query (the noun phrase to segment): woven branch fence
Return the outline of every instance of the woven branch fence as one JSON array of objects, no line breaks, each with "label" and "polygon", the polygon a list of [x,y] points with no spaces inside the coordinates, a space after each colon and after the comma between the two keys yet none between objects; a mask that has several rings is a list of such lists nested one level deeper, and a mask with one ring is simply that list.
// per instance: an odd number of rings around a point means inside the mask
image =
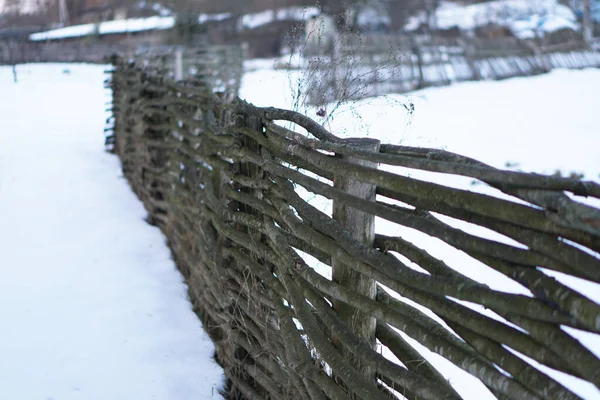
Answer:
[{"label": "woven branch fence", "polygon": [[[513,37],[491,38],[450,38],[421,35],[375,35],[344,34],[334,39],[333,52],[326,46],[314,48],[308,45],[304,51],[308,61],[301,67],[304,71],[307,99],[311,104],[319,105],[344,99],[355,99],[393,93],[400,93],[433,86],[444,86],[456,82],[475,80],[495,80],[546,73],[557,68],[575,69],[600,67],[600,54],[581,39],[574,38],[549,45],[543,45],[532,40],[520,40]],[[284,64],[280,66],[286,68],[297,66]]]},{"label": "woven branch fence", "polygon": [[[600,305],[543,272],[548,269],[589,282],[600,283],[600,210],[577,201],[573,195],[600,198],[600,184],[589,181],[501,170],[447,151],[382,144],[372,139],[340,139],[304,115],[280,109],[256,107],[226,93],[216,93],[201,78],[175,81],[141,65],[116,60],[107,84],[114,94],[111,145],[121,159],[125,176],[148,210],[150,222],[159,226],[167,236],[175,261],[188,282],[191,302],[216,346],[216,356],[229,380],[229,399],[458,399],[462,398],[439,370],[424,358],[415,342],[479,379],[499,399],[577,399],[581,398],[522,357],[600,387],[600,359],[561,327],[568,327],[594,334],[600,333]],[[446,243],[481,263],[481,267],[498,271],[528,290],[528,296],[501,292],[471,279],[402,237],[378,234],[374,217],[416,230]],[[499,189],[513,200],[507,200],[420,180],[383,170],[384,165],[469,177]],[[489,229],[522,244],[514,245],[486,239],[448,225],[439,214]],[[299,187],[333,201],[333,215],[321,211],[297,193]],[[464,302],[480,305],[497,314],[494,319],[467,306]],[[313,268],[315,259],[332,269],[330,278]],[[305,128],[307,135],[288,130],[281,121]]]},{"label": "woven branch fence", "polygon": [[101,64],[105,62],[105,58],[115,53],[123,55],[135,52],[135,47],[110,43],[88,43],[84,41],[79,41],[71,43],[35,42],[31,42],[24,39],[23,40],[4,43],[0,43],[0,65],[10,65],[28,63],[63,62],[67,63],[74,62],[96,63]]}]

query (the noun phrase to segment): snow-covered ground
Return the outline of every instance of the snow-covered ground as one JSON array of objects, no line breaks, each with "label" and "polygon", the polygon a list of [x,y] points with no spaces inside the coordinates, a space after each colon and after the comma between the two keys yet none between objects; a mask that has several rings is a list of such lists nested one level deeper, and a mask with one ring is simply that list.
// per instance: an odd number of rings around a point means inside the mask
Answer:
[{"label": "snow-covered ground", "polygon": [[[0,399],[218,399],[223,373],[212,359],[213,346],[190,307],[182,277],[177,273],[161,233],[144,222],[146,213],[123,178],[117,158],[103,151],[104,101],[102,66],[48,65],[18,66],[19,82],[14,84],[10,68],[0,68],[0,322]],[[445,148],[503,168],[507,162],[524,171],[582,173],[589,179],[600,179],[598,122],[600,70],[567,71],[558,70],[546,75],[495,82],[471,82],[349,103],[336,108],[327,105],[327,127],[340,136],[374,136],[386,143]],[[315,108],[293,104],[298,72],[273,71],[273,60],[257,60],[243,78],[241,96],[258,105],[295,108],[318,120]],[[377,219],[378,232],[404,236],[472,278],[504,291],[523,293],[525,289],[440,242],[414,231]],[[423,355],[434,363],[467,400],[491,398],[484,385],[440,357],[416,344]],[[475,191],[497,193],[481,185],[471,186],[471,180],[394,168],[399,173]],[[565,375],[547,371],[585,399],[600,399],[600,393],[592,386]],[[599,302],[600,286],[558,277]],[[600,341],[596,335],[575,335],[596,354],[600,354]],[[326,209],[330,206],[324,199],[309,195],[312,203]],[[469,226],[456,225],[468,231],[491,235]]]},{"label": "snow-covered ground", "polygon": [[[509,167],[526,171],[552,174],[559,170],[564,176],[574,172],[596,181],[600,181],[600,143],[598,111],[600,107],[600,69],[583,70],[556,70],[544,75],[493,82],[467,82],[440,88],[431,88],[403,95],[391,95],[325,107],[328,120],[325,124],[333,133],[343,137],[373,137],[387,143],[424,147],[441,148],[471,157],[500,168]],[[274,60],[255,60],[247,62],[240,96],[257,105],[296,109],[319,121],[325,120],[316,115],[317,109],[298,102],[295,96],[302,73],[297,71],[272,70]],[[402,237],[418,245],[464,274],[495,289],[510,293],[529,293],[525,288],[437,239],[378,218],[375,229],[380,233]],[[477,400],[493,398],[483,384],[447,361],[406,337],[428,359],[439,368],[465,400]],[[502,196],[500,192],[483,185],[471,185],[471,179],[394,167],[385,167],[397,173],[454,187]],[[600,392],[592,385],[558,372],[543,370],[585,399],[600,399]],[[600,303],[600,285],[547,272],[594,300]],[[509,239],[480,228],[448,218],[440,217],[446,222],[470,233],[505,242]],[[600,357],[600,337],[568,330],[596,354]],[[330,201],[297,187],[297,191],[317,207],[326,212],[332,211]],[[330,270],[308,255],[305,259],[325,276],[330,276]],[[473,306],[475,310],[497,318],[481,307]]]},{"label": "snow-covered ground", "polygon": [[191,308],[183,278],[176,269],[162,233],[144,221],[146,212],[122,176],[118,158],[103,151],[106,94],[102,86],[103,66],[49,65],[18,66],[19,83],[13,83],[11,69],[0,66],[0,400],[134,399],[189,400],[220,399],[224,371],[212,359],[214,347]]}]

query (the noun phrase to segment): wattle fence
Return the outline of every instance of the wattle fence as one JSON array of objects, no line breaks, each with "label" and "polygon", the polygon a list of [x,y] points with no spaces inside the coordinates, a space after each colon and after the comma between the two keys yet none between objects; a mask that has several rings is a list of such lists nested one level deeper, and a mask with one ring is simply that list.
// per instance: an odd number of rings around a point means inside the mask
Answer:
[{"label": "wattle fence", "polygon": [[[125,176],[148,210],[148,221],[159,226],[167,236],[175,261],[188,282],[191,302],[216,346],[217,358],[230,381],[228,396],[232,399],[461,399],[442,373],[422,355],[417,343],[479,379],[499,399],[560,400],[581,398],[536,367],[537,363],[600,387],[600,359],[562,327],[600,335],[600,305],[546,273],[547,269],[589,282],[600,283],[600,210],[580,202],[573,195],[600,199],[600,185],[596,182],[495,169],[476,160],[441,150],[390,145],[371,139],[341,139],[301,113],[279,109],[254,107],[227,91],[218,93],[201,77],[174,81],[152,62],[115,60],[107,85],[113,92],[112,116],[109,122],[107,144],[120,157]],[[411,228],[440,240],[478,261],[481,269],[495,270],[522,286],[527,296],[501,292],[469,278],[403,237],[380,234],[376,220]],[[507,200],[416,179],[378,168],[379,164],[468,177],[495,187],[511,197]],[[509,244],[487,239],[450,226],[440,214],[496,232],[520,244]],[[300,189],[332,201],[332,214],[324,212],[302,197]],[[480,305],[497,314],[493,318],[466,306],[464,302]],[[281,122],[298,124],[307,135],[288,130]]]},{"label": "wattle fence", "polygon": [[299,63],[295,61],[280,64],[282,68],[300,68],[303,72],[308,101],[316,106],[331,102],[394,93],[401,93],[432,86],[444,86],[456,82],[475,80],[497,80],[545,73],[558,68],[575,69],[600,67],[600,53],[581,39],[573,38],[555,43],[544,43],[534,40],[522,40],[512,37],[484,38],[471,38],[463,37],[451,38],[422,35],[373,34],[367,35],[349,33],[340,35],[335,39],[332,49],[307,47],[304,52],[308,56]]},{"label": "wattle fence", "polygon": [[76,62],[101,64],[106,62],[106,57],[116,54],[126,55],[135,51],[135,47],[109,43],[95,42],[89,43],[83,40],[70,42],[33,42],[22,40],[24,41],[10,41],[4,42],[0,41],[0,65],[11,65],[28,63],[62,62],[69,63]]},{"label": "wattle fence", "polygon": [[[192,46],[165,45],[161,46],[142,46],[134,44],[122,43],[114,43],[98,41],[73,40],[71,41],[36,42],[24,41],[0,42],[0,65],[13,65],[27,63],[44,63],[48,62],[67,63],[84,63],[105,64],[108,58],[113,56],[140,61],[144,63],[152,63],[168,76],[175,79],[208,74],[221,77],[211,82],[224,90],[229,90],[233,81],[239,83],[243,70],[243,63],[245,55],[244,45],[234,45],[210,46],[203,44]],[[227,77],[221,76],[227,70]],[[215,81],[222,78],[221,83]]]}]

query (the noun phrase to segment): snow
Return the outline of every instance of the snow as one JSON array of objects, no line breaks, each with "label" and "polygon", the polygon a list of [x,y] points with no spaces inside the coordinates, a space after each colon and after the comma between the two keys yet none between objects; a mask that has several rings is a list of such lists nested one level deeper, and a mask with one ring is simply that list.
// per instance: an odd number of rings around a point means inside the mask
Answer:
[{"label": "snow", "polygon": [[[174,16],[165,15],[143,18],[134,18],[102,22],[97,24],[85,24],[65,27],[32,34],[29,38],[33,41],[39,41],[69,38],[87,36],[95,34],[107,34],[141,32],[142,31],[171,29],[175,24],[176,20]],[[246,29],[253,29],[272,22],[288,20],[297,21],[303,21],[318,14],[318,9],[315,7],[290,7],[276,10],[269,10],[257,13],[243,15],[241,18],[241,25]],[[197,21],[201,24],[211,21],[221,21],[231,17],[232,13],[220,13],[218,14],[200,14]],[[167,13],[167,11],[160,9],[162,13]]]},{"label": "snow", "polygon": [[201,24],[211,21],[221,21],[229,18],[233,15],[230,13],[221,13],[217,14],[201,14],[198,19],[198,22]]},{"label": "snow", "polygon": [[[14,85],[10,68],[0,68],[0,231],[2,278],[0,282],[0,317],[3,326],[0,353],[0,399],[123,399],[218,399],[224,374],[212,359],[214,348],[189,304],[183,279],[174,266],[160,231],[144,222],[146,213],[120,173],[119,159],[102,151],[105,92],[102,88],[102,66],[45,64],[18,66],[20,81]],[[544,75],[493,82],[467,82],[440,88],[431,88],[402,95],[388,95],[324,108],[331,117],[325,125],[337,135],[377,137],[384,143],[440,148],[470,156],[502,169],[509,162],[521,170],[545,173],[583,173],[587,179],[599,180],[597,113],[600,103],[600,69],[556,70]],[[318,120],[315,108],[294,103],[299,72],[272,70],[274,60],[254,60],[242,79],[241,96],[257,105],[296,109]],[[376,232],[402,236],[447,262],[453,268],[500,291],[528,294],[522,287],[434,238],[377,218]],[[431,351],[415,343],[422,355],[436,365],[466,400],[493,398],[480,382]],[[397,173],[446,185],[501,196],[500,192],[483,185],[472,185],[470,179],[393,167],[385,167]],[[543,369],[585,399],[600,399],[600,393],[592,385],[553,370]],[[596,301],[600,301],[599,285],[544,271]],[[505,242],[509,240],[480,228],[447,218],[443,220],[473,234]],[[600,354],[599,336],[564,328],[596,354]],[[329,213],[330,201],[303,191],[306,200]],[[308,259],[326,277],[328,268]],[[487,312],[478,306],[461,302],[479,312]],[[412,115],[403,107],[414,104]]]},{"label": "snow", "polygon": [[318,7],[289,7],[291,8],[278,9],[276,15],[279,20],[285,19],[292,20],[303,21],[313,17],[320,13]]},{"label": "snow", "polygon": [[[599,145],[597,111],[600,107],[600,69],[556,70],[544,75],[496,81],[466,82],[439,88],[430,88],[402,95],[390,95],[350,102],[337,107],[333,103],[324,107],[328,117],[325,126],[340,137],[376,137],[384,143],[439,148],[469,156],[499,168],[505,168],[509,162],[519,170],[551,174],[559,170],[565,175],[575,172],[584,174],[586,179],[600,181]],[[303,77],[298,71],[273,70],[273,65],[281,60],[254,60],[246,63],[247,69],[242,81],[240,96],[258,106],[271,106],[297,110],[320,122],[325,120],[316,115],[316,108],[304,104],[294,96]],[[405,227],[377,218],[375,230],[379,233],[403,237],[441,259],[458,271],[499,291],[531,295],[525,288],[439,240]],[[493,399],[483,384],[438,355],[411,341],[426,359],[434,363],[466,400]],[[404,175],[445,185],[507,198],[503,193],[483,185],[472,185],[472,179],[386,166],[385,169]],[[539,367],[586,400],[600,399],[600,392],[592,385],[571,376]],[[600,303],[600,285],[573,278],[551,271],[543,271],[595,301]],[[515,244],[511,240],[488,230],[445,217],[444,221],[467,232],[501,242]],[[564,328],[593,352],[600,356],[600,336]],[[321,196],[316,196],[297,185],[297,191],[314,206],[330,214],[331,202]],[[330,278],[331,270],[308,256],[306,261],[321,274]],[[502,318],[477,305],[460,302],[497,320]],[[414,113],[408,113],[404,106],[414,104]],[[600,202],[591,202],[599,208]]]},{"label": "snow", "polygon": [[138,32],[150,30],[162,30],[172,28],[175,24],[175,17],[169,16],[155,16],[146,18],[135,18],[102,22],[97,24],[87,24],[71,26],[56,29],[32,34],[29,38],[33,41],[38,41],[68,38],[86,36],[96,34],[104,34],[127,33]]},{"label": "snow", "polygon": [[19,83],[13,83],[11,68],[0,67],[0,259],[0,321],[0,399],[45,400],[85,399],[90,400],[122,399],[193,400],[221,399],[218,391],[223,385],[223,372],[213,359],[214,347],[191,308],[183,278],[176,268],[160,230],[145,223],[146,212],[121,174],[118,158],[103,151],[104,109],[107,95],[102,86],[104,66],[46,64],[18,66]]},{"label": "snow", "polygon": [[[144,18],[132,18],[128,19],[107,21],[96,24],[85,24],[65,27],[37,33],[30,35],[30,40],[37,41],[60,39],[85,36],[96,34],[105,34],[128,33],[139,32],[151,30],[162,30],[174,28],[176,21],[176,17],[168,15],[171,11],[156,3],[151,6],[155,11],[160,12],[162,16],[156,16]],[[201,24],[210,21],[221,21],[231,17],[232,13],[223,13],[219,14],[201,14],[197,20]]]},{"label": "snow", "polygon": [[317,7],[291,7],[275,10],[267,10],[257,13],[243,15],[241,24],[246,29],[252,29],[277,21],[291,20],[292,21],[304,21],[319,14],[319,11]]},{"label": "snow", "polygon": [[85,36],[94,34],[98,28],[96,24],[82,24],[55,29],[48,31],[35,33],[30,35],[30,40],[35,41],[58,39],[77,37]]},{"label": "snow", "polygon": [[162,17],[156,16],[154,17],[108,21],[99,24],[98,30],[99,34],[124,33],[139,32],[149,30],[163,30],[172,28],[175,24],[175,17]]},{"label": "snow", "polygon": [[[578,30],[577,18],[571,9],[555,0],[497,0],[465,6],[447,1],[442,2],[435,15],[437,28],[446,29],[456,27],[468,31],[474,29],[478,26],[484,26],[490,24],[497,24],[509,27],[517,37],[524,39],[534,37],[536,32],[541,35],[565,28]],[[426,21],[425,14],[420,14],[410,18],[405,26],[407,30],[413,30],[418,28],[420,24]]]},{"label": "snow", "polygon": [[561,29],[570,29],[576,31],[579,29],[579,26],[575,23],[562,17],[554,15],[553,16],[543,17],[539,19],[538,23],[538,27],[545,32],[549,33],[554,32]]},{"label": "snow", "polygon": [[509,27],[515,36],[522,39],[527,39],[537,37],[542,37],[546,34],[554,32],[563,29],[569,29],[577,32],[580,28],[577,23],[562,16],[556,15],[550,15],[544,16],[536,15],[532,15],[529,19],[510,22]]},{"label": "snow", "polygon": [[242,26],[248,29],[252,29],[275,21],[275,14],[274,10],[266,10],[261,12],[252,14],[247,14],[242,17]]},{"label": "snow", "polygon": [[158,3],[154,3],[153,5],[152,3],[152,9],[157,12],[158,12],[160,16],[168,16],[173,14],[172,10],[165,6]]},{"label": "snow", "polygon": [[138,2],[136,5],[139,10],[150,9],[156,12],[161,16],[168,16],[173,15],[173,11],[169,8],[159,3],[153,3],[149,4],[147,1],[143,0]]}]

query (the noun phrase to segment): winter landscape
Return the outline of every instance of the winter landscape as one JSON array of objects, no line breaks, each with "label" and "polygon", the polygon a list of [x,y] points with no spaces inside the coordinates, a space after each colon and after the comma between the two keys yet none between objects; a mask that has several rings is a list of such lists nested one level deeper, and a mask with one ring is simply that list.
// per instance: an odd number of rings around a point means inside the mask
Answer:
[{"label": "winter landscape", "polygon": [[[1,140],[0,154],[1,240],[4,256],[0,295],[3,323],[1,348],[0,397],[10,399],[103,399],[110,398],[205,399],[218,398],[223,376],[212,358],[214,350],[186,299],[186,289],[158,229],[145,224],[145,211],[121,176],[118,158],[103,151],[104,103],[111,98],[103,88],[105,66],[47,64],[18,66],[19,83],[13,83],[11,68],[0,68]],[[360,101],[339,110],[332,122],[332,131],[340,135],[376,137],[387,143],[444,148],[504,168],[507,162],[525,171],[575,173],[597,180],[600,173],[596,111],[600,105],[600,70],[567,71],[563,70],[542,76],[498,82],[465,83],[449,87]],[[293,75],[268,68],[274,61],[262,60],[261,68],[245,74],[240,96],[257,104],[291,108]],[[460,254],[408,229],[407,234],[472,278],[507,291],[520,291],[500,275],[465,263]],[[486,388],[438,356],[428,355],[448,371],[450,381],[465,399],[485,399]],[[557,373],[557,378],[585,399],[600,399],[600,393],[592,386]],[[596,301],[600,301],[597,285],[565,280]],[[580,335],[579,339],[600,356],[600,340],[594,335]],[[469,180],[453,182],[438,176],[440,182],[471,188]],[[409,102],[416,106],[412,115],[402,105]]]},{"label": "winter landscape", "polygon": [[[193,254],[209,258],[192,234],[177,238],[178,224],[157,222],[149,197],[171,207],[163,195],[141,193],[124,150],[134,139],[114,138],[116,122],[146,124],[144,135],[158,135],[162,119],[143,108],[162,97],[151,93],[177,93],[170,101],[183,104],[164,142],[152,138],[159,148],[170,141],[193,143],[186,151],[202,151],[204,134],[218,136],[228,132],[200,109],[186,116],[197,86],[180,83],[197,75],[213,86],[212,91],[231,90],[251,106],[291,110],[316,122],[316,126],[340,138],[376,138],[381,144],[442,150],[470,158],[497,169],[600,183],[600,52],[600,1],[523,0],[461,1],[369,0],[355,2],[282,0],[277,2],[223,0],[222,4],[181,0],[158,1],[60,0],[36,1],[0,0],[0,400],[138,399],[175,400],[210,400],[281,399],[370,399],[370,392],[356,394],[322,349],[337,342],[335,326],[320,316],[321,329],[332,336],[321,348],[300,307],[318,315],[318,308],[308,294],[295,302],[292,289],[281,298],[279,290],[288,289],[284,267],[270,261],[267,251],[253,257],[238,278],[228,262],[214,264],[241,285],[232,306],[201,292],[182,249],[189,239]],[[551,267],[557,263],[512,264],[516,271],[524,265],[563,289],[549,295],[521,276],[506,274],[449,241],[374,214],[374,234],[403,239],[443,263],[454,273],[505,299],[535,300],[557,312],[540,329],[589,355],[592,365],[549,367],[518,351],[489,331],[472,364],[458,362],[444,347],[410,335],[383,317],[384,325],[415,351],[409,361],[373,334],[370,350],[406,370],[445,381],[448,399],[600,400],[600,313],[592,325],[581,322],[600,309],[600,274]],[[550,238],[567,251],[562,261],[578,251],[583,268],[600,264],[597,214],[585,221],[588,231],[562,230],[582,241],[570,240],[545,228],[524,234],[500,234],[497,221],[446,216],[442,208],[427,213],[453,230],[518,250],[542,253]],[[466,175],[381,164],[377,168],[401,177],[505,200],[551,215],[555,211]],[[208,193],[208,185],[191,180],[227,164],[235,165],[240,144],[221,137],[219,159],[190,158],[198,171],[172,157],[164,170],[141,167],[141,182],[176,165],[170,188],[189,185]],[[437,298],[505,328],[518,338],[534,338],[537,359],[564,361],[566,356],[503,311],[441,293]],[[293,230],[271,215],[278,203],[270,198],[277,175],[243,189],[227,175],[226,186],[238,197],[256,190],[271,201],[264,215],[248,212],[247,220],[236,220],[226,211],[223,218],[240,233],[259,229],[263,246],[273,240],[259,223],[270,220],[275,228]],[[428,308],[378,281],[383,293],[414,311],[409,318],[426,316],[432,336],[446,338],[432,327],[442,327],[460,349],[475,345],[448,314]],[[338,150],[311,147],[316,135],[300,123],[274,117],[282,130],[271,131],[266,117],[259,129],[265,138],[277,131],[288,141],[289,157],[302,145],[322,158]],[[258,279],[279,302],[263,298],[261,307],[278,310],[257,322],[241,304],[252,301],[252,267],[271,266],[267,279]],[[410,399],[437,398],[434,392],[412,392],[379,372],[369,378],[380,398]],[[321,247],[289,246],[305,265],[329,282],[334,282],[334,256],[317,259]],[[188,216],[191,228],[223,234],[209,200],[198,197]],[[300,200],[335,223],[334,201],[287,177]],[[135,67],[148,68],[133,81],[155,87],[112,96],[110,72]],[[278,159],[287,168],[333,188],[339,176],[316,163],[306,168]],[[311,366],[319,370],[317,377],[293,353],[299,346],[267,334],[285,331],[287,315]],[[362,43],[369,43],[375,55],[347,54],[338,42],[345,28]],[[386,249],[417,276],[439,278],[420,262]],[[373,201],[417,213],[422,209],[373,190]],[[219,239],[212,250],[218,262],[242,254]],[[586,197],[564,190],[565,198],[599,211],[598,195]],[[397,34],[390,63],[373,49]],[[319,231],[291,201],[286,208],[298,222]],[[144,57],[160,48],[160,75],[168,83],[152,81],[156,59]],[[334,63],[340,57],[370,58],[364,65],[349,67]],[[490,343],[514,358],[500,361],[496,354],[480,356]],[[319,45],[331,39],[331,54],[309,54],[310,46]],[[335,297],[319,290],[319,301],[336,311]],[[362,76],[362,89],[348,96],[351,77]],[[325,82],[322,101],[311,101],[310,90]],[[142,116],[118,115],[121,102]],[[433,377],[410,363],[433,365]],[[497,373],[486,381],[476,364]],[[214,302],[221,305],[222,317],[209,314]],[[143,155],[153,162],[165,155],[150,151]],[[337,12],[346,18],[343,23],[328,16]],[[208,132],[189,127],[207,122]],[[322,62],[331,64],[316,73],[313,67]],[[198,222],[212,217],[210,228]],[[355,360],[342,360],[360,371]],[[208,43],[218,50],[203,53]],[[325,390],[331,380],[340,387]],[[305,384],[307,392],[293,392]],[[573,307],[565,312],[563,300]],[[231,318],[243,320],[240,328]]]}]

